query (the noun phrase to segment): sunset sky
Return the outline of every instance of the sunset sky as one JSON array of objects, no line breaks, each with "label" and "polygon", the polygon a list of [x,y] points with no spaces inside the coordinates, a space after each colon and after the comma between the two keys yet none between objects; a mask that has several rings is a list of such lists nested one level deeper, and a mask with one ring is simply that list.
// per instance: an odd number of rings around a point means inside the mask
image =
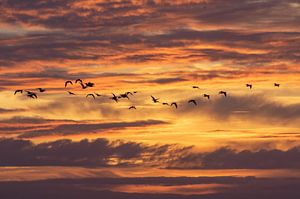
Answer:
[{"label": "sunset sky", "polygon": [[[21,181],[50,180],[54,178],[78,178],[106,176],[139,177],[167,177],[236,176],[253,176],[258,177],[298,176],[297,182],[283,181],[292,186],[300,186],[300,143],[300,0],[105,0],[1,0],[0,5],[0,160],[1,169],[0,181],[16,180]],[[170,193],[188,195],[179,190],[189,190],[193,194],[210,195],[224,189],[237,189],[241,194],[245,188],[237,188],[235,184],[243,184],[245,179],[215,180],[211,185],[186,185],[180,188],[155,187],[162,194]],[[139,187],[143,182],[108,189],[114,193],[147,193],[153,188]],[[120,99],[118,103],[110,99],[113,93],[117,95],[137,91],[127,99]],[[86,82],[93,82],[96,86],[83,89],[74,81],[79,78]],[[39,98],[35,99],[27,97],[25,90],[35,92]],[[100,98],[85,97],[90,93],[100,93]],[[162,105],[163,101],[170,104],[175,101],[179,107]],[[159,103],[153,103],[151,95],[159,99]],[[220,95],[218,91],[227,91],[227,97]],[[73,81],[73,85],[64,86],[67,80]],[[192,99],[197,102],[197,106],[187,102]],[[46,167],[49,175],[41,175]],[[265,169],[266,173],[262,174],[256,169]],[[36,88],[45,88],[45,92],[39,92]],[[20,88],[24,93],[13,94]],[[209,94],[211,99],[204,98],[203,94]],[[169,180],[159,179],[162,185]],[[64,172],[57,173],[58,165]],[[292,199],[296,194],[288,192]],[[250,89],[245,84],[250,84],[254,87]],[[37,171],[27,173],[25,169]],[[94,185],[88,188],[95,191]],[[69,96],[68,91],[76,94]],[[128,109],[133,105],[137,109]]]}]

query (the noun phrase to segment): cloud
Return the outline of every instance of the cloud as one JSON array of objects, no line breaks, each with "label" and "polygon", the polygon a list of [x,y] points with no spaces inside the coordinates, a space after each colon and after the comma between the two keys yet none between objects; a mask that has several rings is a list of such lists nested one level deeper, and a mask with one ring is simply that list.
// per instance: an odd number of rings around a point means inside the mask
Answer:
[{"label": "cloud", "polygon": [[222,147],[210,152],[197,152],[190,146],[185,147],[176,144],[162,145],[152,145],[133,142],[127,142],[119,140],[111,142],[101,138],[92,141],[84,140],[78,141],[64,140],[60,140],[35,144],[28,140],[14,139],[0,139],[0,156],[1,160],[0,164],[3,166],[95,166],[111,167],[109,166],[123,167],[148,166],[164,168],[189,169],[296,169],[300,168],[300,147],[295,147],[287,150],[271,149],[264,149],[255,151],[245,150],[240,151],[227,147]]},{"label": "cloud", "polygon": [[165,161],[166,155],[175,155],[188,149],[189,148],[179,147],[176,145],[149,145],[132,142],[116,141],[110,142],[105,139],[97,139],[92,141],[82,140],[78,142],[74,142],[70,140],[60,140],[38,144],[34,144],[30,141],[25,140],[5,139],[0,139],[0,156],[1,160],[0,164],[3,166],[13,165],[18,166],[32,165],[72,166],[137,166],[142,164],[144,166],[156,165]]},{"label": "cloud", "polygon": [[179,165],[173,167],[188,169],[186,168],[213,169],[281,169],[286,168],[293,169],[300,168],[300,161],[299,157],[300,153],[300,148],[298,147],[292,148],[286,151],[278,150],[276,149],[270,150],[248,151],[250,150],[237,151],[230,148],[224,147],[212,152],[204,153],[200,154],[192,153],[179,159],[174,165]]},{"label": "cloud", "polygon": [[98,123],[85,123],[67,124],[63,124],[55,126],[53,126],[48,129],[35,130],[29,131],[18,136],[18,137],[23,138],[32,138],[42,136],[60,135],[61,136],[76,134],[93,133],[98,133],[106,130],[119,129],[134,127],[141,127],[154,125],[158,125],[167,124],[167,122],[156,120],[147,120],[143,121],[123,122]]},{"label": "cloud", "polygon": [[229,91],[227,99],[222,96],[217,97],[213,96],[211,100],[207,100],[202,98],[197,98],[198,106],[194,108],[186,103],[187,99],[185,101],[181,101],[181,104],[184,104],[181,110],[187,114],[196,114],[199,110],[214,117],[218,120],[227,120],[232,118],[236,116],[242,119],[250,121],[254,121],[271,122],[285,124],[296,125],[296,123],[300,118],[300,103],[286,105],[279,102],[273,101],[266,97],[262,95],[255,95],[255,94],[240,96],[232,94]]}]

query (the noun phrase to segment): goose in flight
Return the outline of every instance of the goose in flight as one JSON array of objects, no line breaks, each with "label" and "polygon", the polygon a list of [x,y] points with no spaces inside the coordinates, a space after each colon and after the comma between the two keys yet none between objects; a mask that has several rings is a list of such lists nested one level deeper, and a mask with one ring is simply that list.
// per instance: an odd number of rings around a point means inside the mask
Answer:
[{"label": "goose in flight", "polygon": [[116,102],[118,102],[118,97],[113,93],[112,92],[113,97],[109,98],[115,101]]},{"label": "goose in flight", "polygon": [[252,84],[246,84],[246,87],[249,87],[249,89],[252,89]]},{"label": "goose in flight", "polygon": [[38,92],[45,92],[46,90],[42,88],[36,88],[40,91]]},{"label": "goose in flight", "polygon": [[129,109],[136,109],[136,107],[134,106],[130,106]]},{"label": "goose in flight", "polygon": [[81,81],[80,84],[82,88],[82,89],[86,89],[87,87],[88,86],[84,85]]},{"label": "goose in flight", "polygon": [[274,83],[275,88],[276,87],[280,87],[280,84],[276,83]]},{"label": "goose in flight", "polygon": [[199,86],[194,86],[191,88],[198,89],[199,89]]},{"label": "goose in flight", "polygon": [[76,79],[75,83],[79,83],[77,82],[82,83],[84,82],[80,79]]},{"label": "goose in flight", "polygon": [[91,82],[89,82],[84,84],[86,85],[84,86],[89,87],[94,87],[95,84]]},{"label": "goose in flight", "polygon": [[31,98],[36,99],[38,98],[36,94],[32,92],[28,93],[27,92],[27,96]]},{"label": "goose in flight", "polygon": [[223,91],[220,91],[219,94],[223,94],[226,98],[227,96],[227,92]]},{"label": "goose in flight", "polygon": [[67,92],[71,95],[75,95],[75,93],[69,91]]},{"label": "goose in flight", "polygon": [[188,103],[192,103],[196,106],[197,106],[197,102],[194,100],[189,100]]},{"label": "goose in flight", "polygon": [[95,95],[90,93],[91,94],[87,94],[86,97],[87,98],[90,96],[94,98],[95,100]]},{"label": "goose in flight", "polygon": [[128,95],[126,93],[124,94],[120,94],[121,99],[122,98],[126,98],[129,99]]},{"label": "goose in flight", "polygon": [[65,86],[66,88],[68,84],[69,84],[73,85],[72,81],[69,80],[65,82]]},{"label": "goose in flight", "polygon": [[166,105],[169,106],[169,104],[165,102],[163,103],[162,104],[162,105]]},{"label": "goose in flight", "polygon": [[173,106],[174,104],[174,106],[177,110],[178,106],[176,102],[173,102],[173,104],[172,102],[170,106]]},{"label": "goose in flight", "polygon": [[15,96],[17,93],[21,93],[22,95],[23,91],[24,90],[16,90],[14,93]]},{"label": "goose in flight", "polygon": [[159,102],[159,98],[155,98],[155,97],[151,95],[152,100],[154,103],[158,103]]},{"label": "goose in flight", "polygon": [[202,95],[207,98],[209,100],[210,99],[210,95],[206,94]]}]

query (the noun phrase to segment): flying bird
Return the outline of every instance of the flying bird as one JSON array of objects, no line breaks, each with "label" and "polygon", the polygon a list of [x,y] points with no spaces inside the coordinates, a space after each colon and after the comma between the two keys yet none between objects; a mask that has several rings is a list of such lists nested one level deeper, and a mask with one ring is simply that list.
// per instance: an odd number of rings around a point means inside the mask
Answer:
[{"label": "flying bird", "polygon": [[115,101],[116,102],[118,102],[118,97],[113,93],[112,92],[113,97],[109,98]]},{"label": "flying bird", "polygon": [[77,82],[82,83],[84,82],[80,79],[76,79],[75,83],[79,83]]},{"label": "flying bird", "polygon": [[276,87],[280,87],[280,84],[276,83],[274,83],[275,88]]},{"label": "flying bird", "polygon": [[219,94],[223,94],[226,98],[227,96],[227,92],[223,91],[220,91]]},{"label": "flying bird", "polygon": [[158,103],[159,102],[159,98],[155,98],[155,97],[151,95],[152,100],[154,103]]},{"label": "flying bird", "polygon": [[126,98],[129,99],[128,95],[126,93],[124,94],[120,94],[121,99],[122,98]]},{"label": "flying bird", "polygon": [[130,106],[129,109],[136,109],[136,107],[134,106]]},{"label": "flying bird", "polygon": [[36,94],[32,92],[28,93],[27,96],[31,98],[36,99],[38,98]]},{"label": "flying bird", "polygon": [[69,80],[65,82],[65,86],[66,88],[68,84],[69,84],[73,85],[72,81]]},{"label": "flying bird", "polygon": [[163,103],[162,104],[162,105],[166,105],[169,106],[169,104],[165,102]]},{"label": "flying bird", "polygon": [[197,106],[197,102],[194,100],[189,100],[188,103],[192,103],[196,106]]},{"label": "flying bird", "polygon": [[38,92],[45,92],[46,90],[42,88],[36,88],[40,91]]},{"label": "flying bird", "polygon": [[250,87],[248,88],[252,89],[252,84],[246,84],[246,87]]},{"label": "flying bird", "polygon": [[15,96],[17,93],[23,93],[23,90],[16,90],[14,93]]},{"label": "flying bird", "polygon": [[82,88],[82,89],[86,89],[87,87],[88,86],[84,85],[81,81],[80,84]]},{"label": "flying bird", "polygon": [[135,94],[139,91],[133,91],[134,95]]},{"label": "flying bird", "polygon": [[95,95],[93,94],[87,94],[86,97],[87,98],[90,96],[94,98],[95,100]]},{"label": "flying bird", "polygon": [[199,89],[199,86],[194,86],[191,88],[198,89]]},{"label": "flying bird", "polygon": [[71,95],[75,95],[75,93],[69,91],[67,92]]},{"label": "flying bird", "polygon": [[177,110],[178,106],[176,102],[175,102],[171,103],[171,106],[175,105],[174,106]]},{"label": "flying bird", "polygon": [[210,95],[206,94],[202,95],[207,98],[209,100],[210,99]]},{"label": "flying bird", "polygon": [[89,83],[85,83],[86,87],[93,87],[95,84],[91,82],[87,82]]}]

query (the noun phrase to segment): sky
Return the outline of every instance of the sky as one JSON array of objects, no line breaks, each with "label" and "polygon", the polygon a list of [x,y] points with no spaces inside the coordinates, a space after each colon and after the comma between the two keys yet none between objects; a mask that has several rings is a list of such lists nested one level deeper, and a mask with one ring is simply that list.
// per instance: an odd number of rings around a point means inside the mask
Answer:
[{"label": "sky", "polygon": [[[125,0],[1,0],[0,8],[0,170],[12,169],[8,175],[0,176],[0,181],[6,181],[11,175],[11,181],[21,181],[21,188],[34,185],[25,183],[30,179],[41,186],[51,186],[53,178],[70,178],[69,173],[75,173],[74,168],[83,169],[81,177],[98,177],[105,173],[118,178],[160,177],[201,177],[203,170],[211,170],[209,177],[213,178],[211,184],[181,183],[183,187],[177,188],[177,179],[171,180],[176,188],[156,187],[160,195],[174,192],[187,198],[184,190],[190,190],[192,194],[207,196],[227,190],[224,199],[234,193],[244,193],[246,189],[240,179],[232,179],[225,183],[216,177],[221,174],[231,176],[242,171],[242,178],[248,182],[247,174],[254,175],[258,179],[250,179],[250,187],[255,189],[251,183],[265,183],[257,170],[263,169],[272,178],[278,177],[277,169],[289,172],[300,169],[299,149],[300,129],[300,21],[300,1],[293,0]],[[145,185],[143,178],[137,183],[111,182],[121,186],[104,186],[111,191],[105,194],[124,193],[110,196],[117,198],[134,197],[129,195],[143,189],[146,194],[154,187],[135,187]],[[293,187],[300,185],[297,180],[279,179],[276,185],[268,181],[265,186],[274,187],[284,184]],[[92,199],[95,190],[102,191],[83,179],[82,184],[86,183]],[[92,82],[95,86],[82,89],[75,79],[81,79],[83,83]],[[112,93],[118,96],[127,92],[133,93],[115,103]],[[24,176],[25,168],[42,171]],[[26,91],[37,93],[37,99],[27,97]],[[133,169],[138,175],[129,175],[124,169]],[[72,181],[62,181],[66,187],[73,186]],[[65,172],[57,175],[56,168],[63,168]],[[287,189],[290,198],[299,196]],[[105,169],[100,171],[89,171],[89,167]],[[43,177],[44,168],[48,168],[49,176]],[[156,184],[169,183],[162,179],[158,178]],[[159,99],[159,103],[153,103],[151,96]],[[66,81],[72,81],[73,85],[64,86]],[[225,91],[228,96],[220,95],[219,91]],[[16,184],[6,184],[16,190]],[[165,105],[173,103],[177,103],[178,107]],[[94,93],[95,99],[85,96]],[[195,99],[196,105],[187,102]],[[36,88],[43,88],[46,92],[41,92]],[[203,94],[208,94],[210,99],[205,98]],[[24,92],[13,94],[20,89]],[[251,90],[246,84],[252,84]],[[198,179],[187,179],[194,182]],[[129,109],[132,105],[137,109]]]}]

